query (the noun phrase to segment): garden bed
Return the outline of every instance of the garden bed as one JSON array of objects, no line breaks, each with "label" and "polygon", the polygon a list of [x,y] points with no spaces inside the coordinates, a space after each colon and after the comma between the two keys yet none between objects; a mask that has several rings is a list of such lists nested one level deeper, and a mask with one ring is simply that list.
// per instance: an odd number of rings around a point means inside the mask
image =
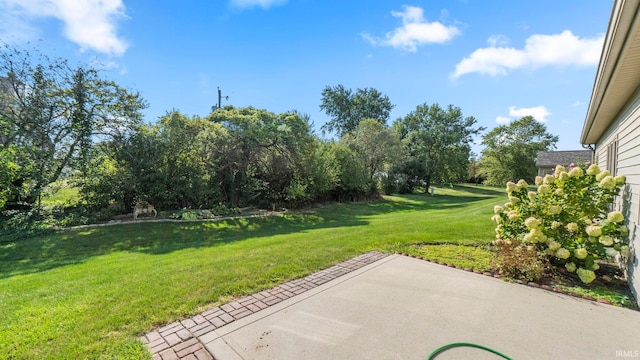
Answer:
[{"label": "garden bed", "polygon": [[568,271],[563,267],[547,269],[543,277],[535,282],[525,281],[502,276],[491,265],[494,254],[490,245],[480,245],[432,244],[420,244],[404,245],[395,250],[400,253],[448,266],[501,278],[506,281],[516,282],[559,292],[578,297],[612,304],[616,306],[639,310],[630,289],[623,271],[616,264],[600,262],[599,276],[590,284],[583,284],[576,274]]}]

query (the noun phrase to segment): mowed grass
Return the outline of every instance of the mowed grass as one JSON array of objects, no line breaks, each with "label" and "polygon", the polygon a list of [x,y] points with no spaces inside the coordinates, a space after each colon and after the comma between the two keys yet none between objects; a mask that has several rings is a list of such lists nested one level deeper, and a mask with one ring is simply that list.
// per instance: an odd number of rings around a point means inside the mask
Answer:
[{"label": "mowed grass", "polygon": [[409,254],[433,261],[441,262],[452,265],[458,266],[467,269],[485,271],[493,270],[492,265],[492,261],[494,253],[486,247],[466,245],[442,244],[418,244],[414,245],[404,245],[400,246],[398,252]]},{"label": "mowed grass", "polygon": [[46,207],[47,206],[55,206],[74,205],[80,201],[80,196],[79,189],[75,187],[71,186],[65,181],[59,181],[50,187],[46,189],[45,194],[42,199],[42,205]]},{"label": "mowed grass", "polygon": [[484,244],[492,241],[494,225],[490,220],[494,204],[505,202],[502,189],[474,186],[437,188],[435,196],[425,195],[392,196],[370,203],[329,205],[306,212],[272,217],[197,223],[142,223],[62,231],[52,235],[14,242],[0,242],[0,359],[86,359],[103,358],[146,359],[150,356],[137,337],[159,326],[198,313],[208,307],[300,277],[370,250],[393,251],[412,244],[438,243],[461,244]]}]

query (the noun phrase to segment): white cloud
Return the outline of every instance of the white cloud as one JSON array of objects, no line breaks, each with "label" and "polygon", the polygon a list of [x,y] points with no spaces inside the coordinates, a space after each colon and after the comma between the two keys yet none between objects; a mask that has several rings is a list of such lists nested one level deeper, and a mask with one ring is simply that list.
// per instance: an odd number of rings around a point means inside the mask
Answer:
[{"label": "white cloud", "polygon": [[492,76],[501,75],[506,75],[508,71],[520,68],[536,68],[546,66],[593,66],[598,64],[604,38],[600,36],[593,38],[580,38],[576,36],[568,29],[559,34],[549,35],[532,35],[526,40],[524,49],[516,49],[512,47],[507,47],[499,42],[496,38],[492,37],[488,40],[489,47],[477,49],[469,56],[456,65],[452,78],[457,78],[465,74],[474,73],[487,74]]},{"label": "white cloud", "polygon": [[406,50],[412,52],[416,52],[418,46],[431,43],[446,43],[461,32],[456,26],[446,26],[439,22],[427,22],[424,18],[424,12],[422,8],[418,7],[403,5],[404,11],[391,11],[392,16],[402,19],[402,25],[391,32],[386,33],[384,38],[377,38],[365,33],[361,34],[364,39],[375,45],[389,46]]},{"label": "white cloud", "polygon": [[582,106],[583,103],[580,101],[575,101],[572,105],[572,107],[578,107]]},{"label": "white cloud", "polygon": [[542,106],[538,106],[529,108],[518,108],[514,106],[509,106],[509,117],[505,116],[496,116],[496,122],[500,124],[507,124],[513,120],[517,118],[518,119],[527,116],[532,116],[536,120],[543,123],[547,122],[547,117],[551,115],[551,112],[548,111],[546,107],[541,105]]},{"label": "white cloud", "polygon": [[12,13],[14,20],[27,28],[34,28],[28,23],[35,18],[53,17],[62,21],[64,25],[64,32],[66,37],[80,46],[82,50],[91,49],[109,55],[122,55],[128,47],[127,43],[117,35],[116,22],[119,18],[125,17],[125,8],[121,0],[2,0],[0,4],[0,11],[7,11]]},{"label": "white cloud", "polygon": [[465,74],[470,73],[477,72],[493,76],[498,75],[506,75],[508,69],[513,69],[525,66],[527,62],[526,56],[522,51],[511,48],[502,48],[490,47],[476,50],[472,55],[456,65],[455,71],[452,77],[457,78]]},{"label": "white cloud", "polygon": [[508,44],[509,40],[505,35],[492,35],[487,41],[488,45],[492,47],[500,46],[504,46]]},{"label": "white cloud", "polygon": [[496,122],[500,124],[508,124],[512,119],[508,117],[501,116],[497,116],[496,118]]},{"label": "white cloud", "polygon": [[526,116],[532,116],[538,121],[543,123],[547,122],[547,117],[552,114],[547,110],[545,106],[539,106],[528,108],[516,108],[514,105],[509,108],[509,116],[516,117],[520,118]]},{"label": "white cloud", "polygon": [[249,8],[257,6],[261,7],[264,9],[274,6],[285,4],[288,0],[231,0],[230,5],[241,8]]}]

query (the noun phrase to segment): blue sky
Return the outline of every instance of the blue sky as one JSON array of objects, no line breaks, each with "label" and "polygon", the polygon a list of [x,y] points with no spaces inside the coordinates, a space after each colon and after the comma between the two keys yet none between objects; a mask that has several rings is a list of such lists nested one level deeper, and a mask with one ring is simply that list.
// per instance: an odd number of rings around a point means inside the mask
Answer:
[{"label": "blue sky", "polygon": [[587,108],[612,2],[600,0],[548,0],[526,1],[499,0],[399,1],[267,0],[219,0],[197,1],[153,0],[0,0],[0,41],[15,44],[29,43],[47,54],[102,66],[106,76],[125,86],[141,92],[151,106],[145,111],[146,122],[154,122],[168,110],[177,109],[188,115],[207,115],[217,100],[217,86],[229,100],[222,103],[239,107],[252,106],[275,112],[294,110],[309,114],[317,129],[329,119],[319,109],[322,88],[341,84],[351,89],[372,87],[388,95],[395,106],[389,122],[405,115],[422,103],[459,106],[465,116],[473,116],[488,129],[529,114],[545,124],[550,132],[560,137],[558,150],[580,149],[579,137]]}]

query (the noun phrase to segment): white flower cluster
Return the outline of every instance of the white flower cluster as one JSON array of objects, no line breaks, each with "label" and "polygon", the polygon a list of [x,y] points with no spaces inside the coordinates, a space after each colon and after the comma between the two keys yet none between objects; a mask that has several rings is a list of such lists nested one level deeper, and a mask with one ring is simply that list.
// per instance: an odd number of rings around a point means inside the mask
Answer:
[{"label": "white flower cluster", "polygon": [[492,219],[496,224],[497,242],[504,244],[512,244],[512,240],[521,242],[546,254],[571,272],[575,272],[583,282],[588,283],[595,279],[598,266],[596,259],[620,255],[629,257],[629,248],[626,244],[628,229],[623,223],[626,217],[619,211],[607,212],[607,206],[626,182],[625,176],[621,175],[614,177],[606,170],[602,171],[596,164],[587,167],[571,166],[569,170],[563,166],[556,166],[554,175],[537,176],[534,181],[538,191],[530,191],[527,181],[508,182],[505,188],[510,200],[504,206],[496,205]]}]

